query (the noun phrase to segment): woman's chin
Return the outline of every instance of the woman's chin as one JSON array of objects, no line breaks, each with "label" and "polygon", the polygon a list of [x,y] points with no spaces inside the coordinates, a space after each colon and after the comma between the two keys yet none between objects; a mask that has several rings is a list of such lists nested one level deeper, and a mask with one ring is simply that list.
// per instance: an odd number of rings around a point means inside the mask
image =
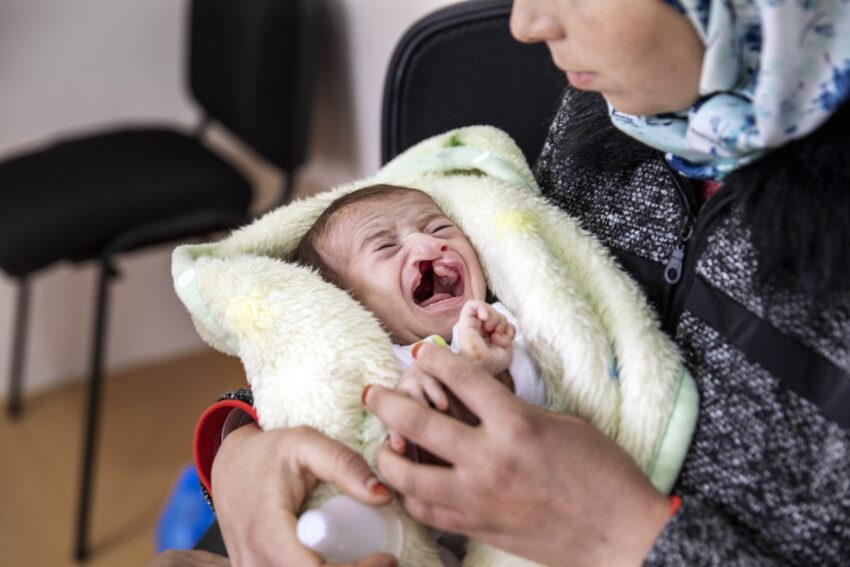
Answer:
[{"label": "woman's chin", "polygon": [[600,92],[607,102],[611,104],[618,112],[625,114],[637,116],[653,116],[661,114],[679,113],[687,110],[693,106],[697,101],[698,97],[689,98],[686,100],[664,100],[660,98],[651,100],[644,98],[631,97],[603,92]]}]

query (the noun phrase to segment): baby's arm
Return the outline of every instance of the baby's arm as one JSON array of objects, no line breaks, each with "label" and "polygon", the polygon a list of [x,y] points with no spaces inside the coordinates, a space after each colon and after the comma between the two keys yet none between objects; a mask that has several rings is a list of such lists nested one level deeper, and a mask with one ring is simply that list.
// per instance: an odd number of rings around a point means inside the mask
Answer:
[{"label": "baby's arm", "polygon": [[396,390],[399,390],[408,396],[420,402],[425,405],[430,405],[441,411],[445,412],[448,408],[449,403],[445,392],[441,383],[434,378],[420,370],[415,364],[404,373],[396,386]]},{"label": "baby's arm", "polygon": [[496,376],[509,369],[512,359],[512,348],[516,330],[506,317],[492,306],[482,301],[470,300],[465,303],[455,329],[458,334],[460,352],[474,358],[490,373]]},{"label": "baby's arm", "polygon": [[[449,399],[441,383],[421,370],[414,364],[406,370],[397,384],[395,389],[402,392],[411,398],[420,402],[425,405],[429,405],[443,412],[447,412],[449,408]],[[390,429],[388,433],[391,448],[401,455],[405,452],[406,444],[404,438],[394,430]]]}]

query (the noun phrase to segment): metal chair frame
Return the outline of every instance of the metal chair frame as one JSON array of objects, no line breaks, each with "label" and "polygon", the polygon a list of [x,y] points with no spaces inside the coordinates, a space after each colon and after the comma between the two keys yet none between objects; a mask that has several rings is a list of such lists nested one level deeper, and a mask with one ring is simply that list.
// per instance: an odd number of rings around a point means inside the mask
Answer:
[{"label": "metal chair frame", "polygon": [[[114,265],[120,253],[200,234],[207,234],[228,229],[233,229],[250,221],[252,217],[212,210],[200,210],[190,214],[135,227],[120,234],[104,247],[97,260],[99,268],[98,282],[95,292],[94,327],[91,340],[80,474],[73,552],[74,559],[79,562],[85,561],[90,555],[89,541],[95,460],[98,442],[106,349],[106,337],[110,300],[110,283],[121,275]],[[31,274],[18,278],[7,412],[11,419],[19,419],[23,413],[22,392],[32,286]],[[302,109],[309,109],[314,60],[313,39],[309,31],[301,40],[304,48],[303,56],[297,58],[294,69],[295,81],[302,87],[294,91],[292,104]],[[295,170],[299,163],[277,164],[284,174],[279,196],[272,208],[288,203],[292,197],[295,184]],[[299,14],[301,29],[315,30],[318,24],[318,15],[314,0],[296,0],[299,4]],[[296,140],[307,140],[309,113],[302,111],[294,114],[291,136]],[[210,119],[204,114],[195,131],[195,138],[200,139],[209,127]]]}]

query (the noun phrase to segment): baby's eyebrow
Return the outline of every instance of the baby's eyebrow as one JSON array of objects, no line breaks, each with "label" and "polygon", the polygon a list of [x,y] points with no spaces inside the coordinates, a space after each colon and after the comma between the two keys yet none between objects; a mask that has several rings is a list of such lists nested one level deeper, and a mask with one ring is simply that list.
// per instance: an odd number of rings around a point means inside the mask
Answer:
[{"label": "baby's eyebrow", "polygon": [[420,222],[427,224],[435,220],[442,220],[449,221],[445,214],[438,212],[433,212],[435,213],[430,213],[422,218]]},{"label": "baby's eyebrow", "polygon": [[387,238],[391,237],[394,233],[393,229],[386,227],[370,233],[360,242],[358,249],[361,250],[365,247],[371,242],[378,239],[383,238]]}]

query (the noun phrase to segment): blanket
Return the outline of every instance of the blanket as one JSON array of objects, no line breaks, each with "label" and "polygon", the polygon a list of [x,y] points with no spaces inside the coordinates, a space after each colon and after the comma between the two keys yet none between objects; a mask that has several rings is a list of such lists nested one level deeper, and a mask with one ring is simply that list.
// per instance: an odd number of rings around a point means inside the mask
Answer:
[{"label": "blanket", "polygon": [[[390,339],[374,316],[344,291],[322,280],[314,271],[283,261],[323,210],[337,197],[362,187],[383,183],[415,188],[426,192],[469,238],[478,253],[490,290],[517,316],[535,362],[547,385],[548,409],[584,417],[626,449],[658,489],[669,493],[685,456],[697,417],[698,393],[671,340],[661,332],[656,317],[636,284],[621,270],[606,249],[579,224],[543,198],[523,154],[507,134],[493,127],[473,125],[430,138],[405,151],[374,175],[274,210],[216,243],[180,246],[173,252],[172,273],[177,293],[187,308],[200,335],[213,347],[242,359],[263,429],[309,425],[360,452],[371,464],[386,432],[381,423],[362,408],[360,394],[369,382],[392,387],[401,376]],[[404,529],[403,565],[440,565],[434,546],[426,531],[397,507]],[[472,541],[464,565],[527,565],[531,563]],[[333,487],[320,485],[305,505],[311,509],[335,493]]]}]

